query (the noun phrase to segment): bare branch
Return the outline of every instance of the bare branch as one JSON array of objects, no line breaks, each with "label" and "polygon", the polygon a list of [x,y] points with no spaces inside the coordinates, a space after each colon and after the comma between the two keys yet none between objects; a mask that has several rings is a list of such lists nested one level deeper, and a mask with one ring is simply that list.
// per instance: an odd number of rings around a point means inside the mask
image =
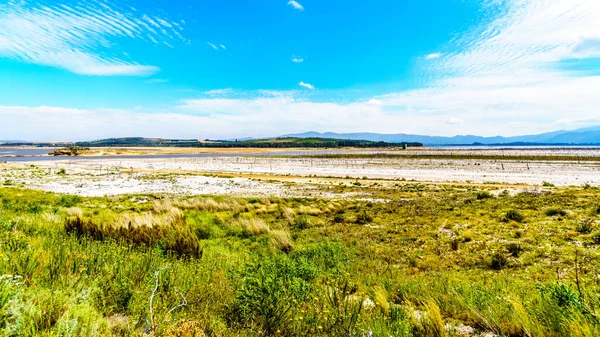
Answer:
[{"label": "bare branch", "polygon": [[162,322],[160,323],[165,323],[171,321],[165,319],[174,311],[180,308],[188,305],[188,301],[187,300],[179,290],[175,290],[181,298],[181,302],[177,305],[169,310],[164,316],[164,318]]}]

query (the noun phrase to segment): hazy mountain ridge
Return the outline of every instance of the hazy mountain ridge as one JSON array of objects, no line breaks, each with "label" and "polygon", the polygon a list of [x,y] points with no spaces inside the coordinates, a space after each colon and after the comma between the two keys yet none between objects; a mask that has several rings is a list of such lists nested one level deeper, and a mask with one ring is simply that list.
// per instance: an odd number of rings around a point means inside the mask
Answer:
[{"label": "hazy mountain ridge", "polygon": [[348,133],[337,133],[329,132],[321,133],[313,131],[302,133],[286,135],[282,137],[297,137],[301,138],[310,137],[336,138],[343,139],[355,139],[390,142],[418,142],[427,145],[465,145],[480,144],[484,145],[520,143],[545,144],[594,145],[600,145],[600,126],[567,131],[563,130],[533,135],[527,135],[508,137],[497,136],[491,137],[486,137],[471,135],[459,135],[451,137],[408,134]]}]

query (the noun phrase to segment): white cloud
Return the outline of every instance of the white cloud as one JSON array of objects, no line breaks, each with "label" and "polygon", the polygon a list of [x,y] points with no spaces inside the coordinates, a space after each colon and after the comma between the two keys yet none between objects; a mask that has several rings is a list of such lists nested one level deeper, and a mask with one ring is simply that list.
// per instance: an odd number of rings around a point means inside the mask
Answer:
[{"label": "white cloud", "polygon": [[226,46],[222,44],[218,45],[224,50],[227,50]]},{"label": "white cloud", "polygon": [[304,9],[304,8],[301,4],[296,1],[292,0],[290,0],[287,4],[292,6],[293,7],[297,10],[303,11]]},{"label": "white cloud", "polygon": [[451,131],[489,135],[501,134],[506,135],[550,131],[560,127],[576,127],[575,124],[560,126],[555,122],[567,116],[573,119],[589,121],[597,112],[600,100],[597,90],[600,86],[600,76],[582,71],[574,73],[559,66],[560,62],[568,60],[578,62],[585,58],[600,56],[600,46],[594,41],[600,41],[600,2],[581,0],[518,0],[503,2],[502,15],[458,39],[455,45],[449,46],[457,50],[438,58],[428,58],[433,61],[425,65],[429,71],[426,78],[434,78],[425,88],[394,93],[379,97],[389,111],[400,113],[418,111],[422,114],[434,114],[447,121],[460,114],[465,121],[461,124],[454,124],[450,127],[436,124],[439,133]]},{"label": "white cloud", "polygon": [[295,56],[291,58],[292,62],[296,63],[300,63],[304,62],[304,58],[300,57],[297,57]]},{"label": "white cloud", "polygon": [[299,81],[299,85],[305,88],[310,89],[315,89],[314,85],[301,81],[300,83]]},{"label": "white cloud", "polygon": [[212,48],[215,50],[219,50],[219,49],[216,45],[212,43],[207,41],[207,44]]},{"label": "white cloud", "polygon": [[446,122],[447,124],[452,125],[459,125],[463,123],[464,122],[462,118],[458,118],[454,117],[455,118],[449,118]]},{"label": "white cloud", "polygon": [[174,138],[226,138],[250,136],[273,136],[312,129],[320,131],[328,131],[334,124],[337,131],[361,131],[363,127],[385,131],[390,131],[395,128],[386,127],[382,128],[380,122],[387,126],[398,125],[404,120],[399,117],[385,117],[380,108],[364,103],[355,103],[345,104],[308,102],[288,94],[282,93],[278,96],[258,97],[246,99],[213,98],[184,100],[179,107],[170,109],[168,113],[131,108],[115,110],[103,109],[93,110],[50,107],[0,106],[0,134],[8,139],[51,140],[81,140],[111,137],[140,136]]},{"label": "white cloud", "polygon": [[431,53],[433,54],[429,54],[425,56],[425,59],[429,60],[434,59],[436,59],[442,56],[442,54],[440,53]]},{"label": "white cloud", "polygon": [[381,106],[383,106],[383,102],[381,100],[375,99],[370,99],[367,103],[368,105],[380,107]]},{"label": "white cloud", "polygon": [[229,94],[233,92],[233,89],[231,88],[226,88],[222,89],[217,89],[211,90],[204,92],[204,94],[212,96],[223,95],[225,95]]},{"label": "white cloud", "polygon": [[[123,12],[110,2],[89,2],[84,6],[71,7],[64,5],[34,5],[24,1],[10,0],[0,6],[0,56],[24,62],[60,68],[82,75],[111,76],[115,75],[134,76],[146,76],[160,71],[156,66],[141,65],[133,61],[119,59],[118,46],[114,43],[119,38],[147,40],[157,44],[173,39],[170,33],[172,29],[158,23],[146,15],[139,16],[134,12]],[[168,24],[166,20],[160,18],[160,22]]]}]

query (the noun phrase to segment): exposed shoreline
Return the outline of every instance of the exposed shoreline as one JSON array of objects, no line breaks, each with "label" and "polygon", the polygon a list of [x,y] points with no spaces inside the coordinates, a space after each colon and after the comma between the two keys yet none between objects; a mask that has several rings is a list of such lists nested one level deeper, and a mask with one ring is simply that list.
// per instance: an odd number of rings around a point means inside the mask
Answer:
[{"label": "exposed shoreline", "polygon": [[49,158],[43,161],[28,161],[0,164],[0,185],[25,187],[55,192],[92,196],[155,193],[164,193],[190,195],[201,194],[259,196],[316,197],[348,197],[348,194],[332,193],[332,188],[338,186],[351,186],[358,181],[371,184],[376,183],[387,188],[406,183],[456,184],[484,184],[494,189],[501,188],[516,189],[539,188],[544,185],[567,186],[600,186],[600,161],[559,161],[537,160],[533,161],[476,159],[410,159],[399,157],[367,158],[326,158],[232,155],[226,156],[137,158],[129,157],[61,158]]}]

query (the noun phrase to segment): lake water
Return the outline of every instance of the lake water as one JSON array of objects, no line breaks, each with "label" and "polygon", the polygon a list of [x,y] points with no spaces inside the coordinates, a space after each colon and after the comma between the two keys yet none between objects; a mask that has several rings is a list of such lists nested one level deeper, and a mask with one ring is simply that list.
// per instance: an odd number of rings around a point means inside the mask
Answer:
[{"label": "lake water", "polygon": [[376,150],[339,150],[307,151],[286,151],[278,152],[236,153],[216,153],[194,154],[178,154],[140,155],[104,156],[60,156],[58,157],[46,155],[54,149],[0,148],[0,162],[22,162],[37,161],[92,160],[115,159],[159,159],[182,158],[228,157],[274,156],[290,156],[313,155],[339,154],[350,153],[369,153],[380,152]]},{"label": "lake water", "polygon": [[35,156],[46,155],[54,149],[47,148],[32,148],[10,147],[0,147],[0,158],[4,157],[27,156]]},{"label": "lake water", "polygon": [[[360,150],[335,150],[309,151],[295,151],[244,153],[243,154],[227,153],[189,154],[157,155],[106,156],[100,156],[56,157],[46,155],[54,149],[52,148],[30,148],[8,147],[0,147],[0,162],[18,162],[41,161],[64,161],[116,159],[159,159],[182,158],[228,157],[271,156],[292,156],[313,155],[336,154],[367,153],[376,153],[385,152],[385,150],[370,149]],[[493,151],[537,150],[539,152],[549,152],[543,154],[556,154],[578,156],[582,156],[586,155],[595,156],[600,154],[600,146],[448,146],[446,147],[440,147],[424,148],[423,151],[428,152],[455,150],[458,152],[478,152],[478,150],[482,150],[486,152]]]}]

